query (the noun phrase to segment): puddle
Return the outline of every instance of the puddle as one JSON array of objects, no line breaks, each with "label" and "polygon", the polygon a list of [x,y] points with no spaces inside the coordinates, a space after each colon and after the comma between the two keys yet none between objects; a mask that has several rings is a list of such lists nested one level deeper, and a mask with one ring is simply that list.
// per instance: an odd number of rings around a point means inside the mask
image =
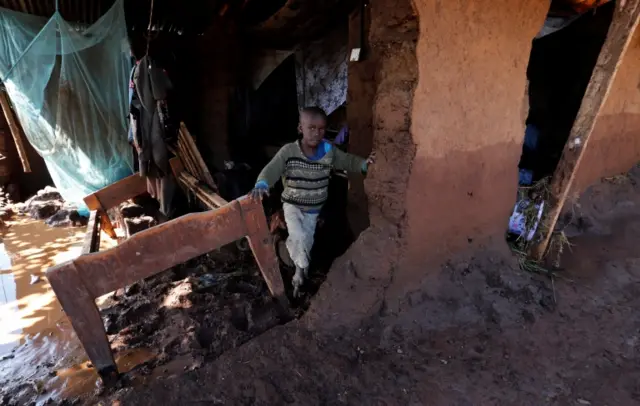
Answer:
[{"label": "puddle", "polygon": [[[46,269],[76,257],[80,254],[85,233],[84,228],[52,228],[42,222],[23,217],[18,217],[8,222],[9,228],[4,231],[0,245],[0,390],[10,389],[11,396],[20,398],[20,393],[27,391],[65,396],[76,396],[93,387],[97,381],[95,370],[88,367],[86,355],[45,276]],[[124,352],[117,357],[122,371],[129,370],[131,362],[145,362],[150,355],[143,351]],[[100,243],[104,250],[115,244],[108,239]],[[32,277],[41,277],[38,282],[32,284]]]},{"label": "puddle", "polygon": [[[83,228],[51,228],[41,222],[26,218],[18,218],[8,223],[10,227],[5,231],[0,249],[0,263],[2,267],[0,273],[0,358],[19,345],[24,343],[27,336],[33,336],[56,325],[64,316],[51,288],[44,277],[47,268],[78,256],[81,250],[84,234]],[[39,282],[31,284],[32,276],[41,277]]]}]

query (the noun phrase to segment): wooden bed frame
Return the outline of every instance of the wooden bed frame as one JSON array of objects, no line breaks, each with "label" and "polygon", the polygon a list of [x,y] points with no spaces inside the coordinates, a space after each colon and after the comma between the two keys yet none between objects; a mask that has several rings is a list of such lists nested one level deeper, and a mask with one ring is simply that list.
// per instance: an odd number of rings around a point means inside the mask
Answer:
[{"label": "wooden bed frame", "polygon": [[180,160],[174,157],[172,167],[179,183],[193,192],[211,211],[189,214],[137,233],[114,248],[99,253],[100,234],[103,229],[110,236],[116,238],[106,210],[147,191],[145,179],[135,174],[86,197],[85,201],[91,211],[82,255],[75,259],[48,269],[47,276],[52,287],[91,361],[106,385],[112,384],[118,378],[118,372],[101,317],[95,302],[96,298],[168,269],[172,267],[225,245],[246,237],[271,294],[279,303],[284,313],[288,312],[288,303],[271,235],[261,203],[247,198],[242,198],[228,203],[183,170]]}]

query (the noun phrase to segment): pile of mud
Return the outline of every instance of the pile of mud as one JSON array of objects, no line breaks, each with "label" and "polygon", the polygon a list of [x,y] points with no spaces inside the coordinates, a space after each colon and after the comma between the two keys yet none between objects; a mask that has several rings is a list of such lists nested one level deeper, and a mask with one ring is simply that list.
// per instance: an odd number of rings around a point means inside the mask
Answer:
[{"label": "pile of mud", "polygon": [[216,358],[225,351],[237,347],[283,321],[279,317],[277,304],[272,299],[251,253],[240,252],[230,245],[200,257],[119,291],[104,301],[101,312],[112,347],[116,352],[141,347],[151,350],[157,356],[135,371],[143,374],[151,373],[152,369],[173,362],[181,362],[185,370],[199,367],[205,360]]},{"label": "pile of mud", "polygon": [[23,215],[27,215],[37,220],[44,220],[47,225],[54,227],[86,226],[88,219],[80,215],[76,206],[65,202],[59,192],[53,187],[47,186],[29,199],[22,203],[7,203],[7,209],[16,214]]}]

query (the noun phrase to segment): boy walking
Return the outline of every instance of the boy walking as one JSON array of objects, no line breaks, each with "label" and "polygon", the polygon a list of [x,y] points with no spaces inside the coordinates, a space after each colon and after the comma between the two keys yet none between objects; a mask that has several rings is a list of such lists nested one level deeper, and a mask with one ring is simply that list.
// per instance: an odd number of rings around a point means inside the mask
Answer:
[{"label": "boy walking", "polygon": [[309,107],[301,110],[300,115],[299,131],[302,135],[302,139],[285,145],[261,172],[254,188],[250,193],[253,199],[260,200],[264,195],[268,195],[269,189],[282,177],[284,189],[282,195],[283,209],[289,235],[286,244],[291,258],[297,267],[292,281],[295,297],[299,295],[301,287],[308,272],[310,254],[313,244],[317,218],[323,205],[327,201],[329,180],[332,169],[366,173],[369,165],[374,162],[374,153],[367,159],[343,152],[324,139],[327,117],[325,112],[317,107]]}]

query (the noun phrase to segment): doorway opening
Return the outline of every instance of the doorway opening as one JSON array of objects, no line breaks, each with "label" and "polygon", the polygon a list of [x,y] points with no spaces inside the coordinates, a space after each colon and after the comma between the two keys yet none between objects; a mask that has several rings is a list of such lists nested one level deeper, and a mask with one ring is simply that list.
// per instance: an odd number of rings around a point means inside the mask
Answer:
[{"label": "doorway opening", "polygon": [[[560,160],[599,55],[606,38],[615,8],[615,0],[601,5],[596,1],[587,9],[583,3],[570,0],[553,0],[543,27],[532,42],[531,54],[527,70],[527,92],[529,108],[526,120],[522,153],[518,167],[519,175],[519,188],[517,202],[509,222],[508,241],[522,252],[532,243],[539,228],[544,227],[541,220],[549,194],[549,182]],[[559,253],[567,242],[565,235],[559,235],[556,244],[560,244]]]}]

